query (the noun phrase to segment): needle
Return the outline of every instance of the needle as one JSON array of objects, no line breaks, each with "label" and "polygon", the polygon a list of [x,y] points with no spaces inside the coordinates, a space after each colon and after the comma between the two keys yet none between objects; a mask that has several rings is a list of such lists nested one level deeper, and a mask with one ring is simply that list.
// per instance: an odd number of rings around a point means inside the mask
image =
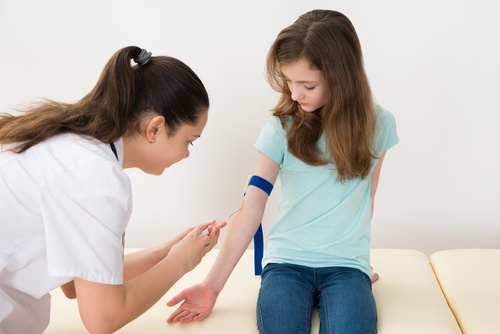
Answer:
[{"label": "needle", "polygon": [[239,208],[234,212],[227,217],[226,220],[226,221],[239,211],[241,210],[241,207]]},{"label": "needle", "polygon": [[[242,209],[241,208],[241,207],[227,217],[225,220],[226,220],[226,224],[228,219],[229,220],[234,214],[235,214]],[[204,230],[203,233],[203,235],[208,235],[208,231],[206,230]],[[222,221],[218,221],[219,224]]]}]

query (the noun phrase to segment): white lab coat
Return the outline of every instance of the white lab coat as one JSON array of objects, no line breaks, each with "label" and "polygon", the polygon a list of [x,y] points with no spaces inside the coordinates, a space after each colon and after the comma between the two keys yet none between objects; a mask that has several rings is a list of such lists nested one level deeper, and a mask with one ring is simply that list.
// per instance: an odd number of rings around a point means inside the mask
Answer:
[{"label": "white lab coat", "polygon": [[107,284],[121,284],[123,278],[122,247],[121,238],[131,215],[132,199],[130,180],[122,168],[123,146],[121,139],[116,144],[119,162],[108,145],[95,140],[71,134],[62,134],[51,138],[33,147],[21,154],[6,152],[7,146],[1,147],[0,160],[0,333],[42,333],[48,324],[50,313],[50,291],[76,277]]}]

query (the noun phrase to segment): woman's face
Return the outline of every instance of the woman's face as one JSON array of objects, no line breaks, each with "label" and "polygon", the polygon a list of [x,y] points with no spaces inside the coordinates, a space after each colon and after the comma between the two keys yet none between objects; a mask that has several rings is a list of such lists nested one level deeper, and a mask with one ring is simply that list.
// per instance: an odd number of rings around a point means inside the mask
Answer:
[{"label": "woman's face", "polygon": [[189,156],[189,146],[201,136],[208,119],[208,111],[202,111],[196,124],[192,125],[186,124],[180,126],[175,133],[169,136],[167,130],[164,118],[161,116],[156,116],[148,122],[145,135],[142,135],[134,141],[131,145],[127,145],[127,141],[124,137],[125,155],[124,168],[132,167],[136,167],[149,174],[157,175],[161,175],[165,169],[182,160]]},{"label": "woman's face", "polygon": [[312,112],[324,106],[326,97],[325,90],[325,86],[321,71],[313,68],[307,60],[302,58],[297,61],[281,65],[281,70],[287,83],[291,93],[291,98],[298,103],[305,112]]}]

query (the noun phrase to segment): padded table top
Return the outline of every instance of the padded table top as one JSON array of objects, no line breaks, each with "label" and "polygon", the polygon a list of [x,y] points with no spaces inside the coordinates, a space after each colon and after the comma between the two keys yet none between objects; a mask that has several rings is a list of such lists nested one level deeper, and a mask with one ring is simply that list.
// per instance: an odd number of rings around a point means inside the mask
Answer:
[{"label": "padded table top", "polygon": [[464,333],[479,333],[483,334],[494,333],[500,333],[500,249],[456,249],[437,252],[431,255],[430,260],[437,278],[452,310],[461,328]]},{"label": "padded table top", "polygon": [[[380,334],[404,334],[461,333],[434,276],[428,260],[423,253],[413,250],[375,249],[371,252],[373,268],[381,275],[380,280],[374,284],[373,289],[377,304]],[[219,298],[211,315],[205,321],[186,324],[167,324],[166,319],[174,309],[166,307],[166,301],[186,287],[200,282],[210,268],[218,252],[215,248],[202,261],[200,265],[186,275],[156,304],[144,314],[118,331],[116,333],[148,333],[197,334],[201,333],[234,334],[257,333],[255,309],[261,279],[253,275],[253,250],[247,250],[233,272]],[[79,317],[76,300],[67,300],[59,288],[52,292],[52,301],[51,322],[46,333],[51,334],[66,334],[87,333]],[[319,319],[316,313],[313,323],[312,333],[318,333]]]},{"label": "padded table top", "polygon": [[378,333],[383,334],[434,334],[462,333],[442,293],[436,278],[434,275],[428,259],[422,252],[415,250],[393,249],[371,249],[371,262],[375,271],[379,273],[381,279],[373,284],[373,290],[376,301],[378,314]]}]

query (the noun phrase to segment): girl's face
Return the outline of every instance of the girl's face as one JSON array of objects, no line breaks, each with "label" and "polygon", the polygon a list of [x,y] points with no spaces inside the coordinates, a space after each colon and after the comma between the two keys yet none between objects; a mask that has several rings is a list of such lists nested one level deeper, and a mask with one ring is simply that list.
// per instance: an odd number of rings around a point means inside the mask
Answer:
[{"label": "girl's face", "polygon": [[308,61],[302,58],[294,62],[284,64],[281,66],[281,70],[287,83],[291,93],[291,98],[298,103],[305,112],[312,112],[324,106],[326,97],[325,91],[326,90],[321,71],[312,68]]},{"label": "girl's face", "polygon": [[124,161],[124,168],[132,167],[136,167],[149,174],[157,175],[161,175],[165,169],[182,160],[189,156],[189,147],[194,141],[200,137],[207,122],[209,112],[205,111],[200,114],[197,124],[191,125],[185,124],[180,126],[174,134],[169,136],[167,133],[167,128],[163,116],[156,116],[148,122],[145,135],[142,135],[134,140],[128,140],[124,139],[125,154]]}]

